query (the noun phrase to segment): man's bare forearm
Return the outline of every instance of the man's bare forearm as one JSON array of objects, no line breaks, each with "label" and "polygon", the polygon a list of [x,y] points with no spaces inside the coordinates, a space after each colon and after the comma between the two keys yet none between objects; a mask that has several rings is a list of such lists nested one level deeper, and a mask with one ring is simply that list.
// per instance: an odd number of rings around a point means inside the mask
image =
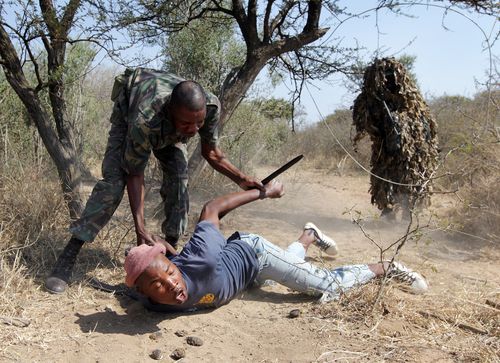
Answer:
[{"label": "man's bare forearm", "polygon": [[278,182],[269,183],[264,190],[253,189],[231,193],[216,198],[205,204],[200,217],[200,221],[207,220],[211,222],[219,228],[220,219],[229,212],[239,207],[259,199],[270,198],[280,198],[284,193],[282,184]]},{"label": "man's bare forearm", "polygon": [[219,147],[212,145],[202,144],[202,155],[214,169],[232,180],[243,189],[250,189],[255,188],[263,190],[263,186],[261,182],[243,173],[226,158],[223,152]]},{"label": "man's bare forearm", "polygon": [[265,193],[256,189],[241,191],[229,194],[216,198],[205,204],[201,213],[200,220],[209,220],[218,226],[219,224],[219,220],[226,214],[236,208],[254,201],[263,197],[261,196]]},{"label": "man's bare forearm", "polygon": [[127,189],[129,200],[131,210],[134,221],[135,228],[138,235],[145,232],[144,221],[144,174],[139,174],[137,175],[128,175],[126,180],[127,184]]},{"label": "man's bare forearm", "polygon": [[229,178],[239,185],[244,181],[245,175],[228,160],[225,156],[221,149],[215,146],[206,145],[202,145],[202,156],[205,158],[212,168]]}]

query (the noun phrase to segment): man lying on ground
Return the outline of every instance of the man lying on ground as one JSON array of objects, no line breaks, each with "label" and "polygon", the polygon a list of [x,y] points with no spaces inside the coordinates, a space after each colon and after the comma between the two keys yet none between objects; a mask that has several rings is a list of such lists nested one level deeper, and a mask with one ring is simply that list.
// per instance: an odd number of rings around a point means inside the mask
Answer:
[{"label": "man lying on ground", "polygon": [[294,290],[316,296],[321,297],[322,301],[328,301],[339,297],[342,292],[381,276],[387,271],[388,275],[406,283],[413,293],[424,293],[427,289],[427,283],[423,277],[400,264],[384,262],[371,264],[350,265],[331,270],[313,265],[304,260],[307,250],[311,244],[327,247],[331,253],[336,250],[335,242],[324,234],[313,223],[307,223],[300,237],[288,247],[286,251],[269,242],[259,235],[236,232],[227,241],[219,230],[220,219],[230,211],[247,203],[266,198],[280,198],[284,193],[283,185],[279,182],[272,182],[265,186],[265,192],[255,189],[233,193],[219,197],[205,204],[193,235],[180,254],[173,256],[170,260],[164,256],[165,248],[162,244],[142,245],[132,248],[125,260],[126,282],[128,286],[135,286],[139,292],[147,297],[143,302],[147,308],[157,311],[180,311],[219,307],[227,303],[253,283],[260,283],[266,280],[273,280]]}]

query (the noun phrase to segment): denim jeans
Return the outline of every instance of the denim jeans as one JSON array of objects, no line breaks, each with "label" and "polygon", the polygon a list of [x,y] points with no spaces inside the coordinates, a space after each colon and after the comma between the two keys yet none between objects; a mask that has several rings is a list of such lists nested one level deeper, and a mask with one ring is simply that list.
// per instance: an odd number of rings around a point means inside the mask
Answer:
[{"label": "denim jeans", "polygon": [[305,248],[298,242],[293,242],[286,251],[268,241],[260,235],[240,233],[240,239],[249,244],[254,250],[259,260],[259,273],[257,277],[257,283],[262,283],[266,280],[273,280],[296,291],[319,297],[323,303],[338,298],[342,292],[365,283],[376,276],[367,265],[349,265],[331,270],[322,267],[318,267],[305,261]]}]

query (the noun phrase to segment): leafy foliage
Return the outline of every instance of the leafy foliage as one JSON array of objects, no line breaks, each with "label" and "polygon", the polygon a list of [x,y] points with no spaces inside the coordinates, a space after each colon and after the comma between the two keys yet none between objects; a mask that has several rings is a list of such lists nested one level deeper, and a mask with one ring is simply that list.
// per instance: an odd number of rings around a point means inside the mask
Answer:
[{"label": "leafy foliage", "polygon": [[33,162],[37,159],[34,154],[38,154],[39,150],[35,151],[37,143],[36,135],[36,131],[30,123],[29,119],[24,107],[7,82],[2,72],[0,72],[0,133],[1,141],[0,145],[1,159],[1,165],[6,166],[10,164],[15,155],[23,160],[27,159]]},{"label": "leafy foliage", "polygon": [[219,94],[224,81],[232,69],[242,64],[245,52],[244,45],[235,35],[234,22],[229,19],[222,18],[215,20],[196,20],[190,23],[183,29],[168,36],[163,47],[163,53],[165,58],[164,67],[167,71],[180,75],[185,78],[197,80],[209,90],[215,94]]}]

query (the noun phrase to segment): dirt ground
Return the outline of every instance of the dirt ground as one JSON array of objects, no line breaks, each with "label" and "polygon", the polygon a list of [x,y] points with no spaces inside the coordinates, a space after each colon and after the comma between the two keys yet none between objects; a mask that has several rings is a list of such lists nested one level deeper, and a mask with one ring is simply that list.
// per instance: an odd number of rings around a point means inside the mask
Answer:
[{"label": "dirt ground", "polygon": [[[153,362],[151,354],[156,348],[162,351],[161,361],[172,362],[170,355],[177,348],[184,348],[185,356],[181,362],[489,362],[500,361],[500,310],[485,302],[500,302],[500,271],[498,243],[477,240],[468,236],[459,237],[441,232],[428,212],[419,222],[421,226],[429,224],[416,239],[408,240],[397,259],[426,275],[430,286],[428,294],[418,296],[407,293],[391,283],[385,286],[378,305],[372,307],[381,285],[374,283],[348,294],[339,301],[321,305],[312,298],[295,293],[275,284],[247,291],[243,296],[216,310],[185,314],[160,314],[147,311],[133,299],[93,289],[88,283],[91,276],[115,285],[124,282],[121,262],[113,263],[109,253],[100,252],[97,245],[88,246],[81,254],[79,272],[66,295],[56,296],[43,292],[42,281],[33,282],[39,288],[26,296],[11,296],[18,306],[18,317],[29,319],[30,325],[26,327],[0,325],[0,361],[43,362]],[[286,187],[286,195],[280,199],[259,201],[235,211],[224,219],[222,227],[227,237],[236,229],[260,234],[282,247],[297,238],[305,222],[312,221],[335,239],[339,247],[339,256],[331,259],[312,247],[308,255],[312,262],[331,267],[352,263],[373,262],[381,258],[376,244],[387,247],[405,234],[407,223],[379,220],[379,212],[369,203],[367,176],[336,176],[320,171],[301,171],[294,167],[282,178]],[[439,214],[451,205],[443,197],[435,197],[431,211]],[[192,213],[196,216],[202,204],[201,198],[192,198]],[[199,337],[203,343],[200,347],[187,344],[187,336]],[[126,243],[114,244],[115,252],[121,257]],[[301,310],[297,318],[289,318],[289,312],[295,309]],[[270,169],[258,169],[259,175],[266,175]],[[392,258],[394,248],[383,257]],[[353,223],[353,217],[362,219],[359,224]]]}]

